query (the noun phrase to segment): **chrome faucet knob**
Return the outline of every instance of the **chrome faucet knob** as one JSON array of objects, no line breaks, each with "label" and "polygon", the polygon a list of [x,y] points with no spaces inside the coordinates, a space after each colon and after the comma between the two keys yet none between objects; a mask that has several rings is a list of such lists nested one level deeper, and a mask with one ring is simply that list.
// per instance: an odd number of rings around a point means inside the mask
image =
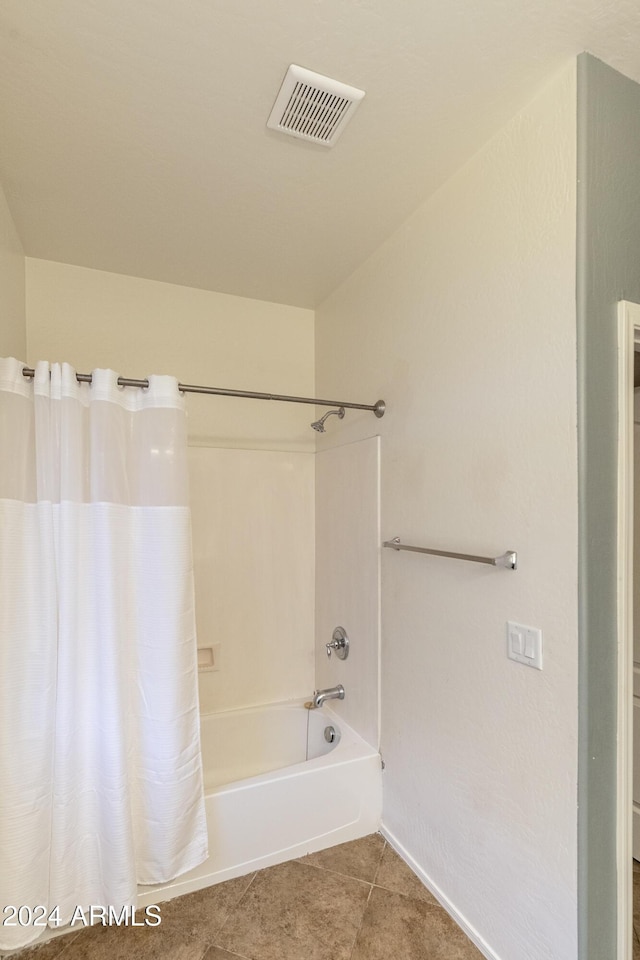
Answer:
[{"label": "chrome faucet knob", "polygon": [[326,650],[328,658],[330,658],[334,649],[339,659],[344,660],[348,657],[349,651],[349,640],[346,631],[339,626],[334,629],[331,642],[326,643]]}]

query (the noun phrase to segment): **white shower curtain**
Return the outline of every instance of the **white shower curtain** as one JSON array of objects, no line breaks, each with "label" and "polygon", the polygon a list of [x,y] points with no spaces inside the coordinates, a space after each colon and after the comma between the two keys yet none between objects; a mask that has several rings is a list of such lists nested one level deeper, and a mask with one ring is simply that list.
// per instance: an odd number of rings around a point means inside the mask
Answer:
[{"label": "white shower curtain", "polygon": [[[33,383],[23,377],[21,362],[0,359],[0,906],[59,907],[61,921],[68,922],[75,906],[135,904],[136,885],[167,881],[204,861],[207,851],[201,765],[184,404],[173,377],[151,377],[148,389],[119,387],[114,371],[94,370],[92,384],[78,382],[71,366],[38,362]],[[16,948],[38,938],[41,928],[0,925],[0,949]]]}]

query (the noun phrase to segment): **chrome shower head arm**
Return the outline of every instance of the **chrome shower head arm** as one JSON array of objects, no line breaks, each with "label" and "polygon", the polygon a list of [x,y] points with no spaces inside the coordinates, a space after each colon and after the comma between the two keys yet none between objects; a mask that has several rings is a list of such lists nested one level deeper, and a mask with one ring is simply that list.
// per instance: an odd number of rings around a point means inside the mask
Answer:
[{"label": "chrome shower head arm", "polygon": [[341,420],[345,415],[345,407],[340,407],[335,410],[330,410],[326,413],[318,420],[311,423],[311,427],[318,432],[321,433],[325,432],[325,428],[324,424],[328,417],[332,415],[337,415]]}]

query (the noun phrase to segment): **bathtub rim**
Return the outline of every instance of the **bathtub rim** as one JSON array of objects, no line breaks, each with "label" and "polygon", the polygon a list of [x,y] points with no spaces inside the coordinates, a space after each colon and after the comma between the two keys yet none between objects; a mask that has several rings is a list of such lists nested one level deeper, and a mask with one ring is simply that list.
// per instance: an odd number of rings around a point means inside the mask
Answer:
[{"label": "bathtub rim", "polygon": [[[258,786],[267,781],[282,780],[299,776],[307,772],[329,766],[338,766],[356,760],[379,756],[379,752],[366,741],[326,704],[313,710],[316,716],[320,710],[328,719],[331,725],[335,726],[339,734],[339,740],[331,750],[319,757],[290,764],[264,773],[214,786],[205,793],[205,798],[225,792],[233,792]],[[259,713],[276,708],[296,710],[304,709],[305,699],[297,699],[239,708],[201,715],[201,721],[206,718],[214,719],[219,716],[227,716],[240,714]]]}]

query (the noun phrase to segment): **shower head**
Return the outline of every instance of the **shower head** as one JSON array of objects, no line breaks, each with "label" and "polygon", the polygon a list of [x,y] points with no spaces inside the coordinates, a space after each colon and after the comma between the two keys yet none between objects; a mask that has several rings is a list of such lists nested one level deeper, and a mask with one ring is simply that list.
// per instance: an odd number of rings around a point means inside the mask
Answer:
[{"label": "shower head", "polygon": [[311,423],[311,427],[316,431],[320,433],[326,432],[324,424],[328,417],[332,415],[337,415],[341,420],[345,415],[345,411],[344,407],[340,407],[336,410],[329,410],[323,417],[316,421]]}]

